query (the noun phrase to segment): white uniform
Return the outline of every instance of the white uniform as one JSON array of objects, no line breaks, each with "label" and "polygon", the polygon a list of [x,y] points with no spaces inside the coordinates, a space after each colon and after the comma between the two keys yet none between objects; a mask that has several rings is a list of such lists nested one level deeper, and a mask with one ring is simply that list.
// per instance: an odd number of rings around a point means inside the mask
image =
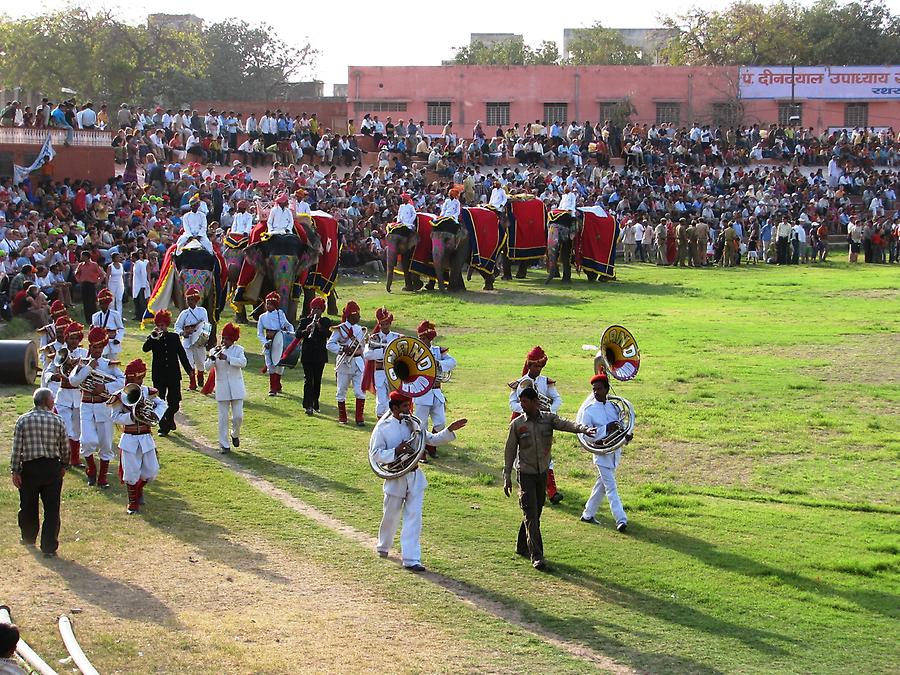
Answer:
[{"label": "white uniform", "polygon": [[[401,556],[403,565],[408,567],[421,563],[420,537],[422,525],[422,505],[427,481],[423,472],[417,468],[400,478],[384,481],[383,516],[379,531],[377,551],[386,554],[391,548],[402,514],[403,524],[401,535]],[[411,427],[404,421],[399,420],[392,415],[385,415],[378,422],[373,430],[369,447],[370,455],[383,464],[395,460],[395,448],[411,437]],[[447,429],[436,434],[424,430],[426,442],[431,445],[441,445],[455,440],[455,434]]]},{"label": "white uniform", "polygon": [[[209,322],[207,309],[199,305],[193,308],[188,307],[180,312],[175,324],[174,332],[179,335],[190,364],[193,370],[205,371],[204,364],[207,352],[205,342],[199,338],[202,325]],[[198,326],[190,336],[185,337],[183,334],[186,328],[194,325]]]},{"label": "white uniform", "polygon": [[[53,373],[52,364],[53,358],[47,358],[47,352],[42,352],[42,357],[45,361],[41,377],[41,386],[51,389],[54,395],[54,401],[60,388],[60,382],[53,381],[49,378]],[[64,342],[58,340],[53,343],[53,356],[62,348],[66,346]]]},{"label": "white uniform", "polygon": [[389,387],[383,365],[384,347],[374,348],[370,347],[371,342],[388,344],[395,339],[401,337],[399,333],[392,331],[385,333],[381,331],[370,336],[363,353],[364,360],[375,362],[374,382],[376,391],[376,416],[381,417],[388,409],[388,401]]},{"label": "white uniform", "polygon": [[[339,403],[346,401],[346,392],[351,382],[357,399],[365,399],[366,395],[361,387],[361,383],[364,365],[362,356],[353,356],[348,363],[340,368],[336,368],[337,388],[336,399]],[[333,331],[326,344],[327,350],[337,355],[343,346],[355,338],[363,343],[363,330],[361,326],[351,324],[345,321],[339,325],[337,329]]]},{"label": "white uniform", "polygon": [[496,208],[501,211],[504,209],[508,199],[507,195],[504,189],[502,187],[498,188],[493,188],[491,194],[489,205]]},{"label": "white uniform", "polygon": [[57,341],[57,333],[55,323],[50,323],[45,330],[41,331],[41,335],[39,343],[39,359],[42,366],[45,370],[47,366],[52,360],[52,355],[48,356],[48,350],[44,349],[51,344],[55,344],[54,349],[58,349],[59,345]]},{"label": "white uniform", "polygon": [[[89,457],[97,450],[101,460],[110,461],[114,456],[112,445],[113,432],[110,408],[106,401],[108,396],[121,390],[124,385],[124,375],[121,370],[110,364],[108,359],[100,357],[95,370],[117,378],[104,384],[104,394],[96,396],[84,391],[80,407],[80,451],[82,457]],[[71,384],[78,386],[87,379],[93,368],[88,363],[76,366],[70,377]],[[96,401],[90,403],[86,398],[95,396]]]},{"label": "white uniform", "polygon": [[[207,370],[215,369],[216,380],[215,395],[218,406],[218,428],[220,447],[230,448],[230,437],[239,437],[240,430],[243,419],[243,403],[246,393],[242,369],[246,367],[247,361],[243,347],[237,344],[233,344],[222,352],[226,358],[205,361]],[[229,435],[229,410],[231,417],[231,432]]]},{"label": "white uniform", "polygon": [[[134,485],[140,480],[149,481],[155,479],[159,472],[159,464],[156,451],[156,447],[151,428],[148,433],[135,434],[123,432],[118,447],[122,451],[120,459],[124,482],[130,485]],[[113,423],[125,426],[139,426],[132,417],[130,409],[126,407],[120,401],[110,408]],[[162,418],[167,408],[166,402],[158,397],[153,389],[152,395],[149,387],[142,385],[143,396],[154,402],[153,409],[158,418]]]},{"label": "white uniform", "polygon": [[110,263],[108,270],[108,275],[107,288],[113,294],[113,299],[111,309],[115,310],[121,317],[123,306],[123,299],[125,291],[125,272],[124,267],[121,262],[117,268],[114,263]]},{"label": "white uniform", "polygon": [[[267,311],[259,317],[257,329],[257,336],[263,347],[263,353],[268,373],[282,375],[285,367],[275,367],[280,361],[286,342],[286,338],[294,333],[293,326],[289,323],[285,314],[280,308],[272,311]],[[273,338],[267,338],[266,334],[267,330],[277,331]]]},{"label": "white uniform", "polygon": [[441,209],[440,217],[447,217],[451,218],[458,223],[461,209],[460,201],[457,199],[446,198],[442,204]]},{"label": "white uniform", "polygon": [[[562,404],[562,400],[555,386],[555,381],[549,380],[545,375],[538,375],[534,380],[535,388],[538,393],[551,398],[550,412],[557,414]],[[522,414],[523,411],[518,399],[521,387],[510,392],[509,399],[509,406],[512,413]]]},{"label": "white uniform", "polygon": [[195,237],[200,243],[209,253],[213,253],[212,244],[207,235],[207,216],[200,208],[197,212],[189,211],[182,216],[183,232],[176,242],[176,250],[179,254],[185,245],[191,237]]},{"label": "white uniform", "polygon": [[289,208],[276,205],[270,211],[267,222],[267,227],[269,234],[284,234],[294,232],[294,217],[293,213]]},{"label": "white uniform", "polygon": [[[121,312],[111,308],[105,311],[98,311],[93,314],[91,321],[91,326],[100,327],[106,330],[109,337],[109,341],[103,352],[103,356],[111,360],[116,360],[119,354],[122,350],[122,344],[125,334],[124,324],[122,319]],[[108,331],[115,331],[115,335],[110,335]]]},{"label": "white uniform", "polygon": [[397,220],[411,229],[416,230],[416,214],[415,207],[410,203],[404,203],[399,206]]},{"label": "white uniform", "polygon": [[[598,476],[582,514],[584,518],[594,518],[605,494],[611,510],[617,526],[628,521],[617,490],[615,471],[621,459],[622,449],[620,448],[614,452],[604,455],[594,454],[593,460],[598,472]],[[610,402],[600,403],[592,395],[582,405],[576,417],[576,422],[597,428],[597,438],[605,437],[607,424],[619,420],[618,408]]]},{"label": "white uniform", "polygon": [[148,299],[151,292],[148,273],[148,267],[149,261],[144,259],[135,261],[132,268],[132,297],[137,298],[143,290],[144,298]]},{"label": "white uniform", "polygon": [[251,213],[247,212],[241,213],[239,212],[234,214],[229,232],[233,235],[242,235],[249,236],[253,226],[253,217]]},{"label": "white uniform", "polygon": [[[65,424],[68,438],[73,441],[79,441],[81,433],[80,411],[82,392],[76,385],[70,383],[68,387],[61,383],[55,398],[55,407],[57,412],[62,418]],[[80,359],[88,356],[87,350],[81,346],[70,352],[70,359]],[[52,364],[48,368],[53,375],[59,373],[59,369]]]},{"label": "white uniform", "polygon": [[570,191],[562,195],[559,205],[559,209],[569,211],[574,216],[576,213],[576,194]]},{"label": "white uniform", "polygon": [[[438,431],[442,430],[446,424],[446,400],[439,383],[436,382],[434,387],[429,391],[421,396],[415,398],[415,414],[421,421],[424,426],[428,426],[427,422],[430,416],[433,430]],[[432,344],[430,350],[438,365],[438,369],[445,372],[453,370],[457,364],[454,358],[446,351],[442,353],[439,347]]]}]

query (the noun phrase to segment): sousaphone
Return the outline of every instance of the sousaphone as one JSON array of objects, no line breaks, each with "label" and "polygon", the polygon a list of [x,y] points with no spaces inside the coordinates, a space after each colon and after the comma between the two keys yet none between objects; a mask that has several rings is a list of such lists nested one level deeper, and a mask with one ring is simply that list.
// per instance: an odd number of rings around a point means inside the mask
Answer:
[{"label": "sousaphone", "polygon": [[[621,381],[628,381],[635,378],[640,366],[640,351],[633,334],[621,325],[612,325],[607,328],[602,335],[599,347],[594,358],[594,374],[606,373],[608,377]],[[608,395],[607,400],[618,408],[619,415],[618,420],[603,438],[595,438],[582,434],[576,435],[583,448],[589,452],[600,455],[610,454],[622,447],[633,433],[635,422],[634,406],[626,399],[618,396]],[[576,417],[576,421],[581,421],[584,411],[595,399],[592,392],[582,404]],[[585,349],[595,349],[594,345],[584,345]]]},{"label": "sousaphone", "polygon": [[[392,390],[399,391],[412,398],[422,396],[432,389],[436,381],[438,370],[437,362],[428,346],[416,337],[402,336],[393,340],[384,349],[384,369],[388,384]],[[425,434],[421,420],[413,415],[405,415],[402,420],[410,426],[412,433],[408,443],[410,450],[388,463],[380,463],[370,451],[369,456],[370,465],[374,473],[382,479],[393,479],[400,478],[416,468],[425,454]],[[388,410],[381,419],[392,414]]]}]

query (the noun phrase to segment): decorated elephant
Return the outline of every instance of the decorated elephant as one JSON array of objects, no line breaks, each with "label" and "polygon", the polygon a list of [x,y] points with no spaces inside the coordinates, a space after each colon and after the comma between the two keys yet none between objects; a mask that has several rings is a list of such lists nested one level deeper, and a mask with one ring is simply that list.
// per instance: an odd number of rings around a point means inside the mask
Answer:
[{"label": "decorated elephant", "polygon": [[[245,246],[238,248],[229,247],[226,239],[223,255],[225,260],[227,271],[227,295],[232,295],[237,284],[241,269],[245,256]],[[246,309],[243,303],[235,306],[236,319],[241,323],[247,323]]]},{"label": "decorated elephant", "polygon": [[410,268],[413,253],[419,241],[418,232],[400,224],[394,224],[388,228],[386,239],[386,291],[390,294],[392,286],[395,266],[401,261],[404,280],[404,290],[411,291],[418,290],[423,285],[418,277]]},{"label": "decorated elephant", "polygon": [[574,254],[574,242],[578,234],[578,222],[575,216],[568,210],[553,209],[549,211],[547,221],[547,259],[548,273],[545,283],[549,284],[552,279],[559,277],[560,267],[562,267],[562,283],[571,283],[571,270]]},{"label": "decorated elephant", "polygon": [[259,300],[272,290],[278,292],[281,297],[281,307],[290,322],[295,323],[301,293],[300,276],[315,265],[321,252],[321,243],[314,229],[309,228],[306,243],[294,233],[274,235],[256,245],[248,247],[245,256],[256,268],[258,292],[251,294]]}]

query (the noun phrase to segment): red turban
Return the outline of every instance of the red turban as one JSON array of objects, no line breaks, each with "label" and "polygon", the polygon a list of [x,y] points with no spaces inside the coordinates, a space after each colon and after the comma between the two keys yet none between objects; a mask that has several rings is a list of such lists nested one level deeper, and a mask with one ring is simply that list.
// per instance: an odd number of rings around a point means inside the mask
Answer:
[{"label": "red turban", "polygon": [[376,310],[375,315],[377,323],[374,328],[374,332],[380,332],[384,323],[392,323],[394,318],[393,315],[386,307],[382,306]]},{"label": "red turban", "polygon": [[52,317],[56,318],[58,316],[67,314],[65,305],[62,301],[58,300],[54,300],[50,306],[50,313]]},{"label": "red turban", "polygon": [[346,321],[349,316],[353,314],[360,314],[360,307],[356,302],[351,300],[347,303],[343,309],[342,314],[342,321]]},{"label": "red turban", "polygon": [[421,338],[425,338],[432,341],[436,336],[436,329],[434,324],[424,319],[417,327],[417,335]]},{"label": "red turban", "polygon": [[590,384],[593,385],[599,382],[604,382],[608,384],[608,377],[604,371],[593,376],[590,380]]},{"label": "red turban", "polygon": [[146,364],[140,359],[136,359],[127,364],[124,372],[126,379],[132,378],[137,379],[147,374]]},{"label": "red turban", "polygon": [[265,298],[266,304],[271,303],[280,304],[281,300],[280,294],[275,291],[271,291]]},{"label": "red turban", "polygon": [[88,342],[90,346],[106,346],[108,343],[108,335],[106,329],[98,326],[96,326],[91,328],[88,334]]},{"label": "red turban", "polygon": [[394,390],[389,393],[389,400],[391,401],[398,402],[407,400],[411,400],[411,397],[402,392],[398,390]]},{"label": "red turban", "polygon": [[233,323],[228,323],[222,330],[221,334],[223,338],[228,339],[235,342],[239,339],[240,335],[240,327]]},{"label": "red turban", "polygon": [[65,339],[67,340],[70,338],[77,338],[79,342],[83,339],[84,335],[83,330],[84,327],[79,323],[73,321],[66,326],[65,333]]},{"label": "red turban", "polygon": [[185,292],[185,298],[195,297],[199,299],[201,296],[201,292],[196,286],[188,288]]},{"label": "red turban", "polygon": [[288,194],[282,193],[277,196],[276,201],[275,199],[276,204],[283,206],[287,204],[289,199],[287,195]]},{"label": "red turban", "polygon": [[97,301],[100,303],[111,303],[113,299],[113,293],[107,288],[103,288],[97,295]]},{"label": "red turban", "polygon": [[165,325],[170,325],[172,321],[172,317],[171,313],[167,310],[160,310],[154,314],[154,322],[156,326]]},{"label": "red turban", "polygon": [[326,306],[326,302],[324,298],[320,296],[315,296],[310,302],[310,309],[315,309],[324,310]]},{"label": "red turban", "polygon": [[65,329],[72,321],[72,319],[66,315],[56,317],[54,324],[57,331],[58,336],[63,337]]},{"label": "red turban", "polygon": [[534,365],[542,368],[547,364],[548,357],[540,346],[536,346],[527,354],[522,373],[523,375],[528,372],[529,366]]}]

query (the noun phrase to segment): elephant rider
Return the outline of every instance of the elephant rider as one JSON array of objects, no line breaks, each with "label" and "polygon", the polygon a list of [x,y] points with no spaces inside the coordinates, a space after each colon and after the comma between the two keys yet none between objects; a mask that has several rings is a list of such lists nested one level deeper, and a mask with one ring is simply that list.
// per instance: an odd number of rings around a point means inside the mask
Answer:
[{"label": "elephant rider", "polygon": [[499,180],[495,180],[493,186],[488,206],[502,213],[504,211],[508,198],[507,194]]},{"label": "elephant rider", "polygon": [[210,254],[213,254],[212,242],[208,239],[207,229],[208,227],[206,214],[200,211],[200,197],[198,192],[190,197],[189,204],[190,210],[182,216],[183,231],[176,242],[176,255],[180,254],[187,243],[192,240],[198,241]]},{"label": "elephant rider", "polygon": [[269,235],[294,233],[294,214],[289,207],[289,199],[287,193],[282,193],[275,199],[275,205],[270,211],[267,222],[267,231]]},{"label": "elephant rider", "polygon": [[412,198],[408,193],[404,192],[400,196],[402,202],[398,209],[397,223],[401,224],[411,231],[415,232],[416,228],[416,213]]},{"label": "elephant rider", "polygon": [[233,215],[232,222],[225,240],[225,247],[232,249],[241,249],[246,247],[253,227],[253,218],[252,214],[248,212],[249,205],[248,200],[238,200],[236,213]]},{"label": "elephant rider", "polygon": [[459,199],[460,192],[458,188],[454,187],[449,190],[447,197],[443,202],[441,206],[441,214],[432,222],[432,231],[454,234],[458,231],[461,206]]},{"label": "elephant rider", "polygon": [[[415,236],[417,232],[417,216],[412,197],[405,192],[400,195],[401,203],[398,209],[396,222],[389,223],[386,230],[389,237],[387,246],[396,248],[396,255],[403,254],[402,268],[405,279],[405,290],[416,290],[410,277],[409,273],[413,252],[413,247],[417,240]],[[386,289],[390,293],[393,277],[393,266],[388,271]]]},{"label": "elephant rider", "polygon": [[309,204],[305,198],[307,193],[304,189],[298,188],[294,193],[294,198],[292,206],[295,213],[300,214],[304,213],[307,214],[311,214],[311,209]]},{"label": "elephant rider", "polygon": [[548,283],[559,274],[559,259],[562,255],[562,282],[568,282],[571,278],[571,248],[570,243],[574,238],[577,221],[575,220],[577,195],[570,187],[566,187],[560,199],[559,207],[550,211],[548,215],[548,275],[545,283]]}]

